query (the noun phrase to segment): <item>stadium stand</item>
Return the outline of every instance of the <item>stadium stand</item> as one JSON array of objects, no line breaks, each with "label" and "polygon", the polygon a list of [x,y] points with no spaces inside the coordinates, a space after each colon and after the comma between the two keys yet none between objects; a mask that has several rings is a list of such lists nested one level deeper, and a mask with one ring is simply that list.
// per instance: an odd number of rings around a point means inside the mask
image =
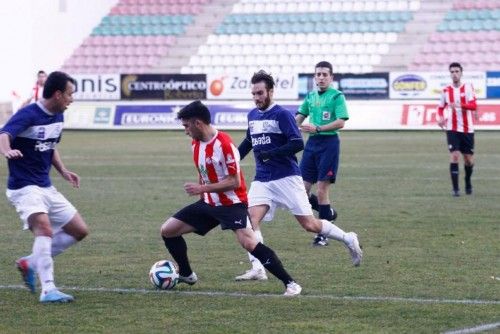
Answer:
[{"label": "stadium stand", "polygon": [[316,61],[327,59],[333,63],[337,72],[364,72],[414,69],[423,70],[441,69],[452,60],[462,61],[468,69],[500,68],[498,53],[500,34],[500,1],[463,1],[443,2],[435,0],[342,0],[338,1],[296,0],[270,1],[256,0],[121,0],[117,4],[67,60],[62,68],[73,73],[108,73],[112,72],[143,73],[212,73],[233,72],[248,73],[262,66],[274,72],[308,72]]},{"label": "stadium stand", "polygon": [[495,70],[500,68],[500,13],[500,1],[454,1],[451,8],[447,12],[434,33],[429,36],[426,44],[422,45],[420,52],[416,54],[409,68],[415,70],[434,70],[441,69],[447,65],[452,57],[468,69]]}]

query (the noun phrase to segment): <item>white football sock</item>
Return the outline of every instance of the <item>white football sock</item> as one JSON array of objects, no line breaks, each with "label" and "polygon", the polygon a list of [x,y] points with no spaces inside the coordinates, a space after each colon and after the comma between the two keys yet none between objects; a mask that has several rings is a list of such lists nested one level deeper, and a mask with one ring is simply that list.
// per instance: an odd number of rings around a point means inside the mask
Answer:
[{"label": "white football sock", "polygon": [[[248,256],[253,270],[258,270],[260,269],[265,270],[263,266],[260,261],[256,258],[250,253],[248,253]],[[256,238],[258,242],[263,243],[263,238],[262,234],[260,230],[256,230],[258,231],[254,231],[255,233]]]},{"label": "white football sock", "polygon": [[33,246],[33,260],[36,265],[38,274],[42,288],[42,294],[56,288],[54,283],[54,279],[53,260],[51,256],[51,250],[52,238],[45,236],[36,236]]},{"label": "white football sock", "polygon": [[[53,235],[52,242],[51,250],[52,258],[60,254],[65,250],[77,242],[75,238],[63,231],[60,231]],[[34,261],[33,253],[29,255],[24,258],[27,259],[30,266],[36,271],[37,266],[36,265],[36,261]]]},{"label": "white football sock", "polygon": [[345,232],[337,226],[326,220],[322,219],[321,218],[322,225],[321,234],[322,234],[328,237],[335,240],[344,242],[344,240]]},{"label": "white football sock", "polygon": [[54,257],[60,254],[65,250],[76,243],[77,243],[77,240],[72,236],[61,230],[62,231],[60,231],[53,235],[52,242],[52,257]]}]

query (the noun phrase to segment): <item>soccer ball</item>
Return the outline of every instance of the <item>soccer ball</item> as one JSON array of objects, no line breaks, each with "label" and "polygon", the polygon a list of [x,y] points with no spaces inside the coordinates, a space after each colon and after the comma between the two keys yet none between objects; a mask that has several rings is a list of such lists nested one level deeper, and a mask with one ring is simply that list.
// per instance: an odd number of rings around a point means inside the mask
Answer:
[{"label": "soccer ball", "polygon": [[175,287],[178,281],[179,275],[177,269],[175,265],[172,261],[166,260],[162,260],[155,263],[151,268],[149,273],[149,277],[152,284],[158,289],[166,290],[171,289]]}]

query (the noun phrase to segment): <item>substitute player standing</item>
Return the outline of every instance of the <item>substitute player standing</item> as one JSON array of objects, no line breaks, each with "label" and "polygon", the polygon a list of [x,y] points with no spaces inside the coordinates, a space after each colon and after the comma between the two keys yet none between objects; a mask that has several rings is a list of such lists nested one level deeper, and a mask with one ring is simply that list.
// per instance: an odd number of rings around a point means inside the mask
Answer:
[{"label": "substitute player standing", "polygon": [[[248,115],[248,126],[246,137],[238,148],[242,158],[253,149],[256,163],[256,175],[249,192],[249,214],[252,225],[260,241],[263,241],[260,225],[262,220],[272,220],[276,206],[286,208],[293,214],[298,222],[306,231],[320,233],[328,237],[343,242],[350,252],[353,264],[359,266],[362,258],[362,254],[356,233],[347,233],[329,221],[316,219],[313,215],[295,154],[303,149],[304,145],[301,133],[291,112],[276,104],[272,101],[275,83],[273,77],[264,71],[258,71],[251,79],[252,86],[251,91],[256,108],[250,111]],[[245,273],[236,277],[236,280],[263,280],[267,278],[260,262],[249,253],[252,268]]]},{"label": "substitute player standing", "polygon": [[[473,191],[471,180],[474,164],[474,133],[473,118],[477,120],[477,109],[476,98],[472,84],[461,82],[463,71],[462,67],[459,63],[455,62],[449,65],[449,70],[452,81],[452,84],[444,88],[441,93],[438,109],[437,121],[439,126],[446,131],[448,148],[450,153],[450,173],[452,185],[452,195],[456,197],[460,196],[459,181],[459,164],[460,152],[463,156],[465,175],[465,193],[471,195]],[[445,108],[447,112],[445,115]]]}]

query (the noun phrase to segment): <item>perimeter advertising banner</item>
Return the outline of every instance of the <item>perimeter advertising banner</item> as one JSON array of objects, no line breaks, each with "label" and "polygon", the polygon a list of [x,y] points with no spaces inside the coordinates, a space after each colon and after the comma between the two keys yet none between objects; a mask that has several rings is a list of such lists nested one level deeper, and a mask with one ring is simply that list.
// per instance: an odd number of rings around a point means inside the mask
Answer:
[{"label": "perimeter advertising banner", "polygon": [[73,97],[75,101],[80,100],[94,101],[105,100],[120,100],[120,74],[77,74],[72,76],[76,81],[75,91]]},{"label": "perimeter advertising banner", "polygon": [[[438,100],[441,92],[443,88],[451,84],[450,72],[409,72],[390,72],[389,78],[390,86],[389,95],[391,99],[434,99]],[[475,90],[477,98],[486,98],[486,73],[477,71],[475,72],[468,71],[463,73],[462,82],[468,82],[472,84]]]},{"label": "perimeter advertising banner", "polygon": [[[251,89],[251,80],[252,74],[209,74],[207,77],[207,90],[206,94],[208,99],[227,100],[252,100]],[[279,74],[277,75],[273,75],[275,82],[275,87],[273,96],[275,100],[292,99],[297,99],[298,95],[298,74]]]},{"label": "perimeter advertising banner", "polygon": [[121,96],[122,100],[189,100],[206,99],[206,95],[207,87],[205,74],[121,74]]},{"label": "perimeter advertising banner", "polygon": [[[389,75],[386,71],[379,73],[365,73],[361,74],[345,73],[334,73],[334,80],[331,86],[343,92],[347,99],[387,99],[389,96]],[[307,94],[309,92],[317,88],[314,79],[314,73],[307,74],[301,73],[299,76],[299,98],[304,98]]]},{"label": "perimeter advertising banner", "polygon": [[496,98],[496,99],[500,98],[500,71],[495,71],[497,72],[487,72],[486,74],[487,98]]}]

